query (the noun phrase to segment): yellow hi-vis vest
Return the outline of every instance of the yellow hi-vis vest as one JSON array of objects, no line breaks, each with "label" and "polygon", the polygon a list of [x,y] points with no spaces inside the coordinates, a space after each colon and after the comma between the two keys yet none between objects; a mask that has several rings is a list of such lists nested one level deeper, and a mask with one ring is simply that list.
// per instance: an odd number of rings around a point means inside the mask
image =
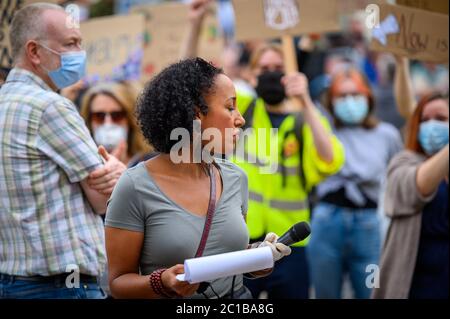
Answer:
[{"label": "yellow hi-vis vest", "polygon": [[[308,192],[316,185],[327,177],[338,172],[344,163],[344,148],[337,138],[332,134],[333,159],[332,163],[327,163],[320,158],[314,145],[312,131],[306,123],[302,124],[303,155],[303,171],[305,183],[305,187],[303,187],[299,177],[300,157],[299,150],[300,146],[294,132],[295,116],[291,114],[284,119],[279,128],[277,134],[272,134],[273,128],[262,99],[257,99],[254,109],[251,128],[241,137],[239,143],[245,143],[239,146],[232,160],[248,174],[249,200],[247,222],[251,240],[259,239],[269,232],[274,232],[280,236],[284,233],[293,225],[301,221],[310,221],[310,215],[308,197]],[[238,95],[237,104],[240,111],[243,115],[252,101],[251,97]],[[321,120],[327,130],[331,132],[330,126],[325,117],[321,116]],[[305,246],[309,240],[305,240],[293,246]]]}]

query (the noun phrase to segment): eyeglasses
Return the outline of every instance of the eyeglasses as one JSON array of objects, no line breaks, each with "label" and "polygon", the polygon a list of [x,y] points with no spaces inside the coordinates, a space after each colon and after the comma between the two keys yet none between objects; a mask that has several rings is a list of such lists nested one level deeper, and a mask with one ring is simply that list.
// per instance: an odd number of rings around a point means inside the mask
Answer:
[{"label": "eyeglasses", "polygon": [[100,124],[104,123],[107,114],[109,114],[111,118],[111,119],[114,123],[118,123],[125,119],[126,117],[126,112],[124,111],[115,111],[113,112],[95,112],[91,113],[91,118],[95,123]]}]

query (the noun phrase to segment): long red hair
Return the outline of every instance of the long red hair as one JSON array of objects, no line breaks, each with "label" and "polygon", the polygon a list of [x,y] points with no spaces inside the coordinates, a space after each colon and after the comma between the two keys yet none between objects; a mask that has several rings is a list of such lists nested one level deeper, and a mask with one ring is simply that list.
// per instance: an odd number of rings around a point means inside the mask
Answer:
[{"label": "long red hair", "polygon": [[445,100],[449,98],[440,93],[434,92],[424,96],[419,102],[413,114],[409,120],[407,127],[407,130],[405,140],[405,148],[414,152],[422,154],[426,155],[425,154],[418,140],[418,134],[421,122],[422,114],[426,105],[433,101],[438,100]]}]

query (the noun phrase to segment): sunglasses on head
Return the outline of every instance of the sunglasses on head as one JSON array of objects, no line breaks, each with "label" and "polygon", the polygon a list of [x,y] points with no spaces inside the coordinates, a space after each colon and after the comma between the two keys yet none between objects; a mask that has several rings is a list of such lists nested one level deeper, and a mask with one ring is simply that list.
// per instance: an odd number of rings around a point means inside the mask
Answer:
[{"label": "sunglasses on head", "polygon": [[107,114],[109,114],[111,118],[111,120],[115,123],[121,122],[122,120],[126,118],[126,112],[124,111],[115,111],[113,112],[95,112],[91,113],[91,118],[95,123],[100,124],[104,122]]}]

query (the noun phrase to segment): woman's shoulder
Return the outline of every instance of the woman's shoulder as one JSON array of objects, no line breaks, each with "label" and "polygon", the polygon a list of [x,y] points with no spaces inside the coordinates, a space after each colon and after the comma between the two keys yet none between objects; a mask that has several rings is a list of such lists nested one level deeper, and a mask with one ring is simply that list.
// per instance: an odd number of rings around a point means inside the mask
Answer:
[{"label": "woman's shoulder", "polygon": [[400,133],[400,131],[393,125],[387,122],[379,122],[377,126],[377,130],[382,134],[388,137],[393,138],[401,138]]},{"label": "woman's shoulder", "polygon": [[127,168],[125,172],[125,174],[129,176],[129,177],[132,181],[136,181],[142,178],[143,174],[147,175],[147,170],[145,166],[145,162],[143,160],[132,167]]},{"label": "woman's shoulder", "polygon": [[246,180],[247,176],[244,170],[240,167],[234,163],[226,159],[220,158],[214,158],[215,162],[219,167],[221,169],[222,173],[224,176],[224,178],[229,178],[235,176],[242,178]]},{"label": "woman's shoulder", "polygon": [[141,162],[136,165],[132,167],[125,170],[119,179],[117,184],[115,188],[121,189],[121,192],[128,192],[135,191],[138,185],[145,180],[151,179],[147,172],[144,162]]},{"label": "woman's shoulder", "polygon": [[402,150],[393,157],[389,165],[389,171],[390,171],[396,168],[407,165],[408,166],[421,164],[425,159],[425,156],[410,150]]}]

